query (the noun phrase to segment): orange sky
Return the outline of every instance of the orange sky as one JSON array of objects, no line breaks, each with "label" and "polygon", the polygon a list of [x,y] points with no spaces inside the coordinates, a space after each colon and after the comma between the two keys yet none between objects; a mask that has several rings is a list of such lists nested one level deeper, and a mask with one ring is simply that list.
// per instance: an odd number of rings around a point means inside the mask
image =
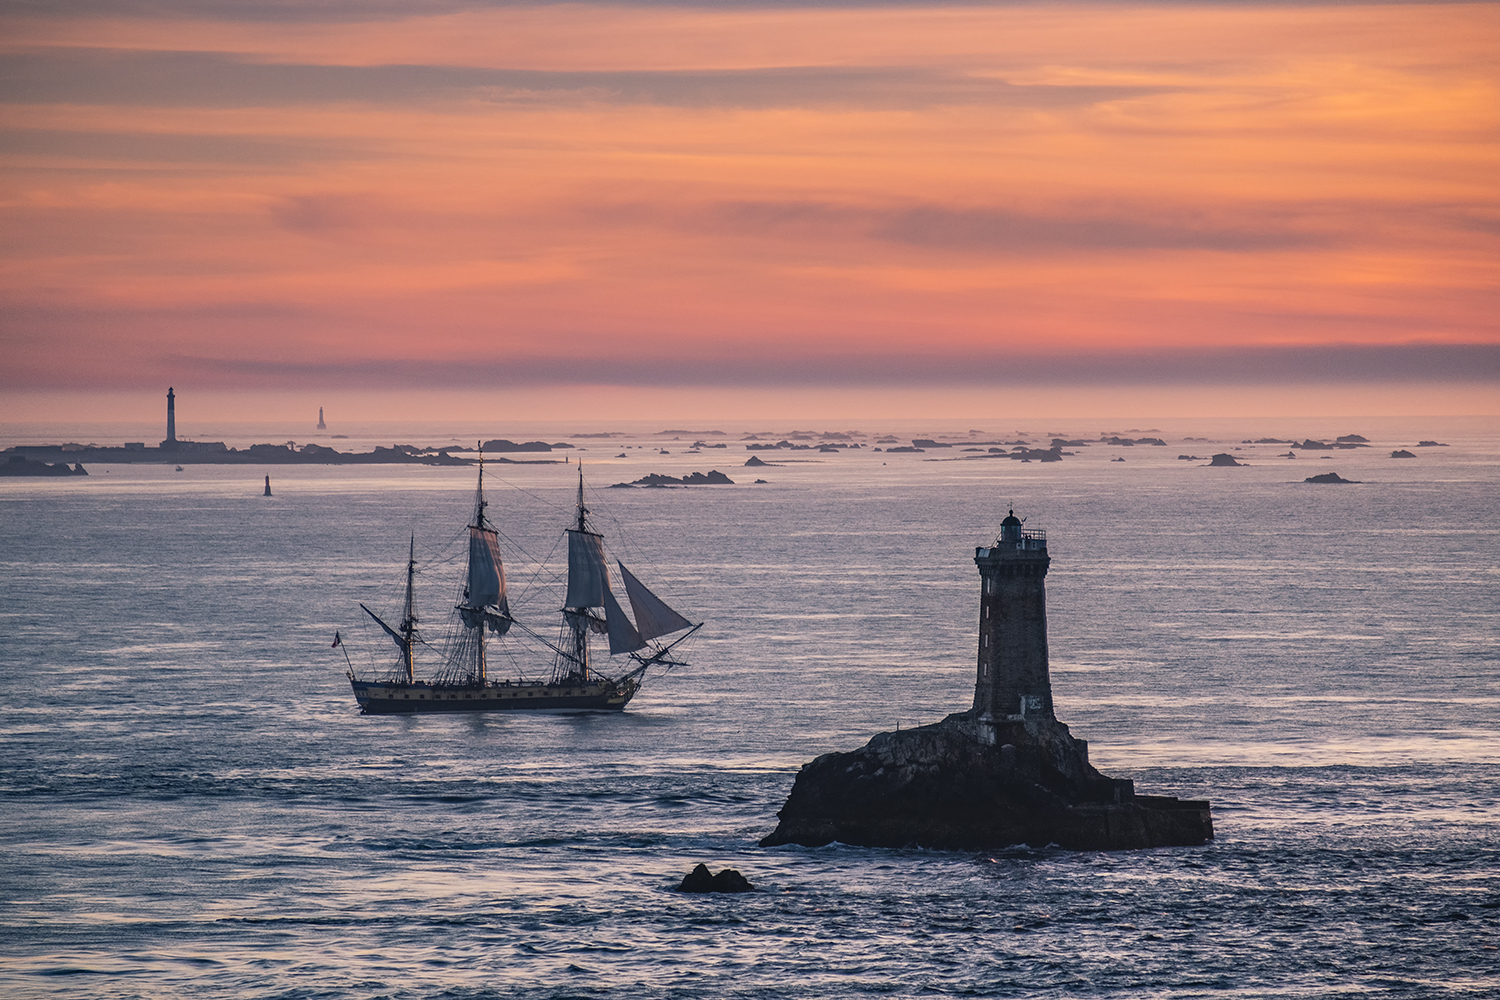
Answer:
[{"label": "orange sky", "polygon": [[189,385],[204,393],[322,386],[422,390],[601,386],[692,391],[945,390],[1021,381],[1108,387],[1403,383],[1482,400],[1500,383],[1500,13],[1495,5],[818,7],[564,5],[532,7],[453,3],[286,5],[231,1],[206,21],[193,4],[118,2],[1,19],[2,389],[120,392]]}]

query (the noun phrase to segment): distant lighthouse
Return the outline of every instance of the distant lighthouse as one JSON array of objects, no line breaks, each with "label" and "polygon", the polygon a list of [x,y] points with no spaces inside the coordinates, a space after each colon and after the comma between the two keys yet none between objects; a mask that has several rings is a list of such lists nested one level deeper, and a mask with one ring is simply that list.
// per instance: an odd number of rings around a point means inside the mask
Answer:
[{"label": "distant lighthouse", "polygon": [[974,709],[990,720],[1023,717],[1055,718],[1049,676],[1045,579],[1050,563],[1044,531],[1024,529],[1013,508],[1002,522],[1000,534],[993,547],[977,547],[975,558],[981,577],[980,631]]},{"label": "distant lighthouse", "polygon": [[321,430],[326,429],[326,425],[324,421],[324,414],[323,407],[320,406],[319,411],[319,416],[317,425],[317,429]]},{"label": "distant lighthouse", "polygon": [[166,436],[160,447],[164,450],[176,450],[178,445],[175,430],[175,394],[173,388],[169,387],[167,398],[167,413]]}]

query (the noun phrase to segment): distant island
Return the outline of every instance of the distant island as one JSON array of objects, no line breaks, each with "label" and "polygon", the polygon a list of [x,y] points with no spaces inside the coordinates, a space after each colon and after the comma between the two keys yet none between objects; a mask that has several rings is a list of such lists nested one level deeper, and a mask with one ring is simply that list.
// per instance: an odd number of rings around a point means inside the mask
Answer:
[{"label": "distant island", "polygon": [[12,454],[7,461],[0,463],[0,476],[31,477],[88,476],[87,471],[80,462],[71,467],[65,462],[51,464],[32,460],[21,454]]},{"label": "distant island", "polygon": [[513,442],[507,439],[496,439],[483,442],[482,449],[487,452],[505,453],[526,452],[549,452],[556,449],[572,449],[577,446],[563,442],[550,444],[540,441],[533,441],[521,443]]},{"label": "distant island", "polygon": [[[253,444],[243,449],[231,448],[221,441],[203,442],[176,437],[175,391],[169,387],[166,400],[166,437],[155,447],[142,442],[127,442],[117,447],[78,443],[19,445],[0,452],[0,464],[27,470],[34,464],[53,468],[61,459],[64,470],[71,461],[76,468],[66,471],[10,471],[5,475],[86,475],[81,462],[116,464],[312,465],[391,464],[456,466],[473,465],[478,460],[451,455],[449,451],[469,449],[421,447],[399,443],[364,453],[343,452],[314,442],[299,445],[294,442]],[[545,452],[576,447],[566,443],[528,442],[517,444],[506,439],[494,439],[481,445],[488,452]],[[519,462],[501,457],[489,461],[502,464],[560,464],[554,458]]]},{"label": "distant island", "polygon": [[661,488],[675,486],[721,485],[734,485],[733,480],[717,470],[712,470],[708,473],[694,472],[681,477],[675,477],[657,474],[650,474],[632,482],[614,484],[609,488]]},{"label": "distant island", "polygon": [[[377,446],[369,453],[342,452],[317,444],[255,444],[242,449],[229,448],[219,441],[208,445],[196,442],[177,441],[178,448],[151,447],[138,443],[129,443],[119,447],[72,444],[19,445],[0,453],[6,458],[0,464],[25,463],[38,464],[63,458],[78,463],[208,465],[341,465],[356,464],[473,465],[477,460],[450,455],[447,449],[424,448],[409,445]],[[542,462],[518,463],[502,457],[488,460],[504,464],[560,464],[556,459]],[[20,472],[11,475],[67,474]]]},{"label": "distant island", "polygon": [[1320,484],[1359,484],[1359,481],[1353,481],[1345,479],[1334,472],[1311,476],[1304,480],[1305,483]]}]

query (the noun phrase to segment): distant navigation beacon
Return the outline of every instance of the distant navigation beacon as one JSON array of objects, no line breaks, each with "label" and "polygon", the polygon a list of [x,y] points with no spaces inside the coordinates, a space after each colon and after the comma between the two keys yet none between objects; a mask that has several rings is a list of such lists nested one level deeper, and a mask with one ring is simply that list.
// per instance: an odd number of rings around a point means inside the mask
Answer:
[{"label": "distant navigation beacon", "polygon": [[985,721],[1031,717],[1055,718],[1049,676],[1045,579],[1050,564],[1045,531],[1025,529],[1011,508],[993,547],[977,547],[975,558],[981,577],[981,610],[974,707]]},{"label": "distant navigation beacon", "polygon": [[175,430],[175,396],[173,388],[169,387],[167,398],[167,415],[166,438],[161,444],[161,448],[169,450],[175,450],[177,446],[177,440]]},{"label": "distant navigation beacon", "polygon": [[324,421],[324,414],[323,407],[319,406],[319,416],[317,425],[317,429],[321,430],[326,429],[326,425]]}]

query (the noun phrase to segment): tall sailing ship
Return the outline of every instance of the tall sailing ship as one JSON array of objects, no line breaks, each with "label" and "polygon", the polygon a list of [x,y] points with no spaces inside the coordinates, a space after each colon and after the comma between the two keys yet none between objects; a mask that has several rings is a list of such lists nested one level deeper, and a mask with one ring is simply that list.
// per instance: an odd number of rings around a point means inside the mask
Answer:
[{"label": "tall sailing ship", "polygon": [[[487,517],[481,457],[473,515],[468,526],[468,559],[461,597],[455,606],[439,670],[429,679],[417,680],[416,651],[427,644],[418,623],[414,590],[416,567],[414,535],[409,544],[404,605],[399,625],[392,626],[362,603],[361,607],[394,642],[400,656],[381,680],[361,680],[349,662],[348,675],[356,700],[365,714],[504,711],[602,712],[623,710],[639,689],[649,667],[685,665],[671,658],[672,651],[700,628],[661,600],[618,561],[619,579],[634,616],[633,623],[614,594],[602,535],[591,527],[580,468],[576,524],[567,529],[569,575],[555,641],[512,614],[497,533]],[[538,677],[495,677],[490,665],[500,652],[519,652],[540,657]],[[591,641],[596,637],[606,644],[611,657],[624,657],[628,670],[613,676],[595,661]]]}]

